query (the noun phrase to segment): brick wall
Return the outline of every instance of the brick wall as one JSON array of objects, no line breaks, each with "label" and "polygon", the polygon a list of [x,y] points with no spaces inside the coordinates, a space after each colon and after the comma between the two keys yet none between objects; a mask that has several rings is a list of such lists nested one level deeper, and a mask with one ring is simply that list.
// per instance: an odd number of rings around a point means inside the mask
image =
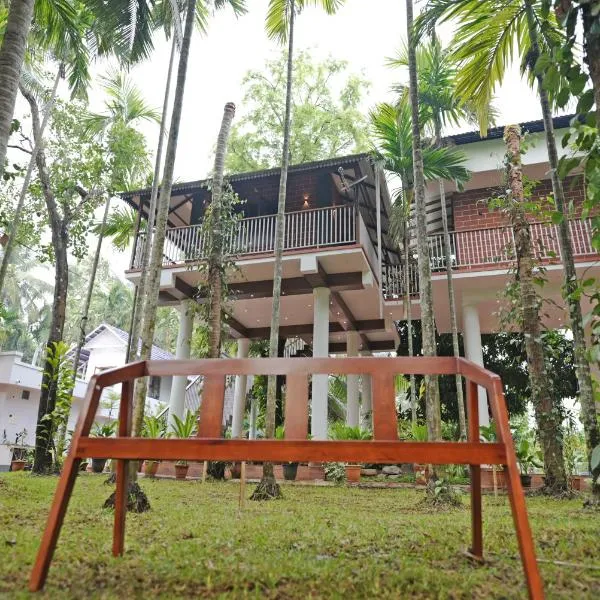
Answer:
[{"label": "brick wall", "polygon": [[[502,193],[502,189],[497,187],[476,189],[454,194],[452,198],[454,214],[454,229],[458,231],[463,230],[505,226],[508,222],[507,217],[499,210],[490,211],[487,207],[489,199]],[[581,214],[582,205],[584,198],[584,185],[581,177],[572,177],[566,179],[563,183],[567,203],[572,203],[574,208],[574,216],[578,218]],[[540,198],[552,195],[551,181],[547,179],[540,182],[533,191],[533,198]]]}]

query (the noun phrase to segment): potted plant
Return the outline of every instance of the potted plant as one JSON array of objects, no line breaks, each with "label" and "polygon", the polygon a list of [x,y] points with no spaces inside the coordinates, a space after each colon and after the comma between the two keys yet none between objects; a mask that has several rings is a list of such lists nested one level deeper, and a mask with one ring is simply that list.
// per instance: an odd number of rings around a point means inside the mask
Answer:
[{"label": "potted plant", "polygon": [[521,473],[520,477],[522,486],[527,487],[531,487],[531,472],[535,466],[535,468],[541,468],[541,464],[538,459],[538,456],[533,445],[529,439],[523,438],[517,443],[515,450],[517,459]]},{"label": "potted plant", "polygon": [[[158,416],[152,415],[144,416],[144,422],[142,430],[142,437],[157,439],[166,437],[166,421]],[[155,477],[158,467],[159,461],[146,459],[144,462],[144,475],[150,477]]]},{"label": "potted plant", "polygon": [[[282,464],[284,478],[285,480],[292,481],[296,479],[299,462],[287,462]],[[275,439],[280,440],[285,440],[285,433],[284,426],[281,425],[276,428],[275,433]]]},{"label": "potted plant", "polygon": [[[197,420],[193,413],[189,411],[187,411],[183,420],[176,415],[173,415],[172,432],[175,437],[182,439],[186,439],[192,437],[196,430]],[[184,480],[187,478],[187,474],[189,467],[187,460],[178,460],[175,464],[176,479]]]},{"label": "potted plant", "polygon": [[[334,440],[366,440],[371,439],[371,433],[365,430],[361,430],[360,427],[354,427],[346,425],[340,422],[335,422],[330,426],[329,437]],[[345,464],[346,476],[347,483],[358,483],[360,480],[360,473],[362,468],[362,464]]]},{"label": "potted plant", "polygon": [[[429,465],[418,463],[413,464],[413,470],[415,474],[415,483],[418,485],[426,485],[429,474]],[[428,439],[428,433],[427,426],[423,424],[412,424],[410,431],[410,439],[419,442],[426,442]]]},{"label": "potted plant", "polygon": [[[93,437],[108,438],[113,436],[116,430],[118,422],[116,421],[104,423],[103,424],[95,423],[92,430],[91,434]],[[92,458],[92,473],[102,473],[104,469],[108,458]]]}]

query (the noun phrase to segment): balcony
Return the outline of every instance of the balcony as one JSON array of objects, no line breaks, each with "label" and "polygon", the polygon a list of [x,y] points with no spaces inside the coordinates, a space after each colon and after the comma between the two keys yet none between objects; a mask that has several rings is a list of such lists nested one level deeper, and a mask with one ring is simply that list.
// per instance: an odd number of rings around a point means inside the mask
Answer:
[{"label": "balcony", "polygon": [[[456,272],[471,271],[483,271],[509,267],[516,253],[512,227],[495,227],[473,230],[454,231],[450,233],[450,240],[452,267]],[[560,262],[561,256],[559,243],[558,226],[553,224],[536,222],[531,224],[531,233],[537,260],[542,263]],[[597,258],[598,254],[592,246],[592,228],[590,219],[575,219],[569,221],[574,257],[579,261],[589,258]],[[384,297],[389,300],[398,300],[405,296],[405,277],[403,268],[398,265],[385,265],[383,276]],[[430,263],[433,274],[444,272],[446,268],[443,234],[437,234],[428,237]],[[418,271],[417,266],[414,262],[409,270],[410,295],[419,294]]]},{"label": "balcony", "polygon": [[[358,242],[358,220],[355,208],[351,204],[317,209],[286,213],[284,224],[284,251],[289,251],[347,245]],[[242,219],[236,228],[225,233],[225,253],[229,256],[250,256],[274,253],[276,214]],[[164,245],[162,266],[174,266],[205,259],[207,247],[206,233],[200,224],[168,229]],[[140,269],[142,263],[141,256],[146,233],[141,231],[137,237],[131,265],[131,269]]]}]

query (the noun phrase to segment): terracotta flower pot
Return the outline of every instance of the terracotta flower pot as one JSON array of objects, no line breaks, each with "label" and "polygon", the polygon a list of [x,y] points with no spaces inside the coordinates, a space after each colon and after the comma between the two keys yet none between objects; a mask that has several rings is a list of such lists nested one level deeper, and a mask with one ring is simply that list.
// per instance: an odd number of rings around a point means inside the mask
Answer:
[{"label": "terracotta flower pot", "polygon": [[360,477],[361,465],[355,465],[351,464],[345,466],[346,474],[346,478],[348,483],[357,483],[360,481]]},{"label": "terracotta flower pot", "polygon": [[181,480],[185,480],[187,476],[189,465],[187,464],[175,464],[175,469],[176,479]]},{"label": "terracotta flower pot", "polygon": [[415,475],[415,481],[416,485],[426,485],[429,475],[429,465],[425,464],[420,464],[414,463],[413,468]]},{"label": "terracotta flower pot", "polygon": [[235,462],[231,464],[230,469],[231,478],[234,479],[240,479],[241,475],[241,462]]},{"label": "terracotta flower pot", "polygon": [[12,460],[11,463],[11,471],[15,472],[18,471],[23,471],[25,467],[26,463],[27,464],[25,460]]},{"label": "terracotta flower pot", "polygon": [[159,465],[158,461],[150,460],[146,460],[144,463],[144,475],[150,477],[154,477],[156,474]]},{"label": "terracotta flower pot", "polygon": [[581,491],[583,488],[583,478],[580,476],[571,476],[569,479],[571,487],[574,490]]}]

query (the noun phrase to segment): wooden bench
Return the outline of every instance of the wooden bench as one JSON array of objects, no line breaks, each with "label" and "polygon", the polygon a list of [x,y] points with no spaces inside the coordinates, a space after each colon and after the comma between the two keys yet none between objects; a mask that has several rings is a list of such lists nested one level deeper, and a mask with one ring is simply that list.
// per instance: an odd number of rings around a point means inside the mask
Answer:
[{"label": "wooden bench", "polygon": [[[112,552],[115,557],[123,554],[128,481],[128,461],[152,458],[160,460],[288,461],[459,464],[470,465],[471,485],[472,541],[469,551],[472,556],[483,560],[481,476],[481,465],[496,464],[505,466],[508,492],[522,562],[530,597],[537,600],[543,598],[543,587],[539,572],[513,445],[501,380],[498,376],[464,359],[451,357],[393,358],[366,357],[362,358],[312,358],[238,359],[151,361],[134,363],[96,375],[90,380],[85,401],[55,494],[45,530],[30,579],[30,589],[37,592],[44,585],[81,460],[85,458],[117,458],[117,477]],[[467,442],[407,442],[398,440],[394,379],[397,374],[452,375],[457,373],[465,377],[467,385],[468,437]],[[135,379],[146,376],[192,376],[202,374],[205,378],[197,439],[152,439],[131,437],[132,399]],[[371,376],[373,441],[334,441],[308,440],[308,393],[309,377],[314,374],[363,374]],[[226,375],[286,375],[285,440],[257,440],[223,439],[221,435]],[[103,388],[122,383],[118,433],[116,438],[89,438]],[[486,388],[498,438],[498,443],[482,443],[479,436],[478,385]]]}]

